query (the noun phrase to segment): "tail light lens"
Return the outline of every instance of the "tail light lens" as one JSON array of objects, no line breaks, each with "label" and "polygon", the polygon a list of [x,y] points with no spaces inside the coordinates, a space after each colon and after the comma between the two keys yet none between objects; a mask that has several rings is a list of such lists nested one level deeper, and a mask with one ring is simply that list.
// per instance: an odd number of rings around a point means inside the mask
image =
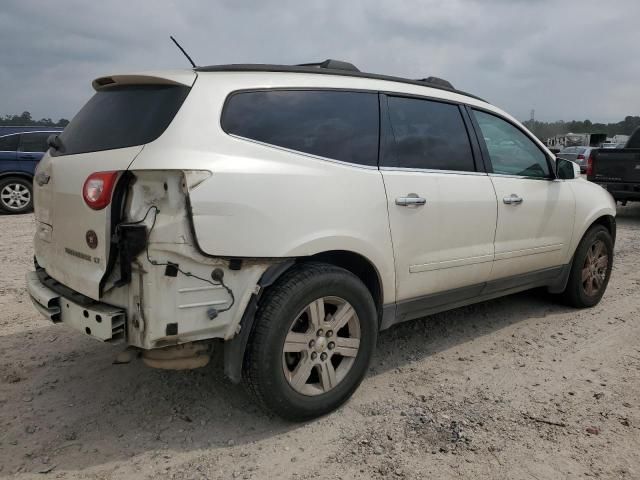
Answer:
[{"label": "tail light lens", "polygon": [[593,174],[593,153],[591,152],[587,160],[587,165],[586,172],[587,176],[592,176]]},{"label": "tail light lens", "polygon": [[577,157],[577,160],[585,160],[585,156],[583,154],[579,154]]},{"label": "tail light lens", "polygon": [[119,171],[109,171],[105,172],[96,172],[91,174],[85,181],[83,187],[83,198],[85,202],[91,209],[98,210],[103,209],[110,204],[114,187],[118,176]]}]

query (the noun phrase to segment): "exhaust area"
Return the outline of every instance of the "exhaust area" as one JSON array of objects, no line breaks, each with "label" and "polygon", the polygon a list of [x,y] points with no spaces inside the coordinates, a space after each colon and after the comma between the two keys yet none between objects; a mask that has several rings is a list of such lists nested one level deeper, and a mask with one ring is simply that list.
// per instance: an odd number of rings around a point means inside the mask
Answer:
[{"label": "exhaust area", "polygon": [[189,343],[156,349],[143,351],[142,358],[144,363],[148,366],[154,368],[170,370],[184,370],[200,368],[206,366],[210,360],[209,344],[205,343],[201,343],[189,342]]}]

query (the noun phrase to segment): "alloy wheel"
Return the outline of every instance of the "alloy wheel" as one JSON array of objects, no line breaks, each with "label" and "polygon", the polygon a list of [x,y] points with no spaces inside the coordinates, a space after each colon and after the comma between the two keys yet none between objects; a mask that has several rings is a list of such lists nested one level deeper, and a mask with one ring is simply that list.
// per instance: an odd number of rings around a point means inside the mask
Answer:
[{"label": "alloy wheel", "polygon": [[361,334],[360,321],[352,305],[344,299],[337,297],[323,297],[312,302],[296,316],[288,332],[283,345],[282,364],[285,377],[291,387],[300,394],[311,396],[326,393],[336,387],[345,377],[353,365],[359,350]]},{"label": "alloy wheel", "polygon": [[20,183],[10,183],[5,185],[0,193],[0,200],[5,208],[12,210],[19,210],[24,208],[31,202],[31,193],[27,186]]},{"label": "alloy wheel", "polygon": [[588,249],[582,271],[582,285],[585,293],[589,296],[597,295],[604,284],[606,278],[609,261],[609,257],[605,243],[601,240],[596,240]]}]

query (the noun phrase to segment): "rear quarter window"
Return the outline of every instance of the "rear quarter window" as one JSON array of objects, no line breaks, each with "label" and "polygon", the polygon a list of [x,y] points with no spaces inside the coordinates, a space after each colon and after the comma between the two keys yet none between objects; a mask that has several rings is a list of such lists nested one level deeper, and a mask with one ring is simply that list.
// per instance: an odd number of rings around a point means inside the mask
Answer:
[{"label": "rear quarter window", "polygon": [[55,155],[67,155],[122,148],[146,144],[158,138],[172,121],[189,92],[190,87],[174,85],[124,85],[108,87],[95,93],[59,136],[62,146],[60,150],[51,152]]},{"label": "rear quarter window", "polygon": [[373,166],[377,165],[379,117],[378,97],[377,93],[337,91],[303,90],[239,91],[228,98],[221,119],[222,128],[230,134],[305,153],[356,164]]}]

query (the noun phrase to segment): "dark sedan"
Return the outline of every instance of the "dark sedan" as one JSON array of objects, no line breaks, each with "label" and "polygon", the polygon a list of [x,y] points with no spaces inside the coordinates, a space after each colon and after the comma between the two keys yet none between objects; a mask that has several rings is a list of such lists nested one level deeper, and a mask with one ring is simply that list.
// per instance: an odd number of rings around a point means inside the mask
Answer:
[{"label": "dark sedan", "polygon": [[59,134],[61,130],[44,130],[23,132],[0,136],[0,211],[7,213],[24,213],[30,211],[33,205],[32,184],[36,166],[48,148],[47,139],[51,134]]}]

